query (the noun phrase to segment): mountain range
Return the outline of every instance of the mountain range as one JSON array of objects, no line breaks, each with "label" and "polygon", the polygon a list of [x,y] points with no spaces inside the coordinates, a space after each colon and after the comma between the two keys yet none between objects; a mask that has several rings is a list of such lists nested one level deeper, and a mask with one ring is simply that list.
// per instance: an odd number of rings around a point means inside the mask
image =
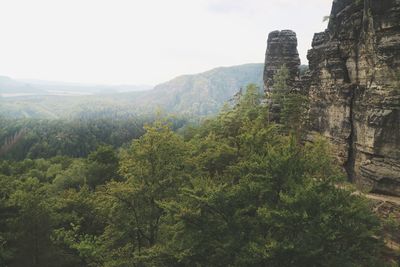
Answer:
[{"label": "mountain range", "polygon": [[56,82],[16,80],[0,75],[0,90],[1,100],[0,115],[9,117],[58,118],[84,117],[91,116],[118,116],[130,114],[147,114],[159,110],[169,114],[176,114],[192,116],[198,116],[211,115],[217,113],[225,102],[230,100],[240,89],[251,83],[257,84],[262,89],[264,64],[258,63],[227,67],[220,67],[199,74],[185,75],[180,76],[152,88],[148,86],[123,85],[119,86],[89,85]]}]

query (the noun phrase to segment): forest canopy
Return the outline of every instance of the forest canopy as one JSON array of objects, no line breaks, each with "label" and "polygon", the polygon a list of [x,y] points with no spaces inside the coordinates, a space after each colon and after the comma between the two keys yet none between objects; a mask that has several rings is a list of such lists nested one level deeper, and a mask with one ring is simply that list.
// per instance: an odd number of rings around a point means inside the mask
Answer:
[{"label": "forest canopy", "polygon": [[[383,241],[380,234],[382,223],[372,212],[368,203],[364,198],[335,185],[344,181],[344,175],[330,155],[328,143],[320,136],[312,143],[302,141],[302,120],[306,120],[305,115],[300,117],[295,94],[281,101],[284,121],[297,120],[296,124],[273,123],[263,95],[255,85],[250,85],[233,106],[226,105],[217,117],[208,120],[197,126],[187,126],[177,132],[176,121],[157,119],[142,128],[124,121],[112,128],[108,122],[72,127],[57,123],[49,127],[42,123],[35,123],[33,134],[25,136],[18,149],[0,161],[0,266],[202,266],[376,266],[382,257]],[[67,133],[82,133],[83,139],[78,134],[67,137],[60,143],[66,147],[53,147],[51,134],[44,136],[43,129],[59,129],[53,126],[65,127]],[[133,139],[130,144],[122,146],[125,138]],[[96,129],[104,135],[89,135]],[[81,153],[71,153],[76,146],[80,148]],[[73,142],[72,146],[63,142]]]}]

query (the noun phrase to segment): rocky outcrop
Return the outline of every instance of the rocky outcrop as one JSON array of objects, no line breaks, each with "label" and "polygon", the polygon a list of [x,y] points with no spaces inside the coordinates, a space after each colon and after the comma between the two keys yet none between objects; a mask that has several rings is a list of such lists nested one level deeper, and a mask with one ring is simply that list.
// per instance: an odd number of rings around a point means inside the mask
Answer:
[{"label": "rocky outcrop", "polygon": [[311,85],[309,85],[311,130],[323,134],[332,141],[334,151],[345,168],[351,180],[361,187],[370,191],[400,196],[400,0],[335,0],[333,5],[328,28],[325,32],[316,34],[312,43],[312,49],[308,52],[309,65],[311,73]]},{"label": "rocky outcrop", "polygon": [[[369,191],[391,195],[400,196],[400,0],[334,0],[328,28],[325,32],[315,34],[311,49],[308,54],[310,73],[299,80],[298,69],[300,62],[297,50],[296,34],[290,30],[272,32],[269,36],[264,75],[264,83],[267,94],[273,90],[273,77],[283,64],[288,67],[290,74],[289,83],[291,90],[301,88],[302,92],[308,94],[310,99],[310,131],[322,134],[331,140],[334,153],[347,172],[350,180],[356,183],[361,188]],[[279,109],[271,104],[272,114],[278,113]]]},{"label": "rocky outcrop", "polygon": [[[349,179],[361,189],[352,193],[362,195],[370,200],[372,210],[386,220],[383,229],[386,248],[384,252],[388,261],[392,260],[397,262],[400,249],[400,233],[397,228],[400,217],[400,0],[334,0],[328,28],[325,32],[315,34],[308,56],[309,62],[309,71],[302,76],[298,77],[298,68],[299,64],[296,35],[291,31],[273,32],[269,35],[264,76],[264,84],[267,95],[274,90],[274,76],[281,65],[286,65],[290,70],[289,90],[308,95],[310,104],[309,111],[309,137],[311,141],[315,133],[322,134],[332,142],[332,152],[347,172]],[[274,121],[279,122],[279,108],[269,97],[270,112]]]},{"label": "rocky outcrop", "polygon": [[[300,60],[297,48],[297,40],[296,33],[290,30],[284,30],[280,31],[274,31],[269,34],[267,42],[267,47],[265,59],[264,78],[264,89],[267,95],[271,96],[272,91],[274,91],[274,78],[278,71],[284,66],[288,69],[288,89],[293,90],[298,87],[299,79],[299,74]],[[274,102],[272,97],[269,97],[267,101],[270,108],[269,113],[269,120],[279,123],[280,122],[281,104]]]},{"label": "rocky outcrop", "polygon": [[290,30],[284,30],[282,31],[274,31],[270,33],[268,37],[266,54],[265,58],[264,81],[265,90],[270,93],[273,89],[273,79],[278,70],[284,65],[288,68],[289,72],[289,83],[293,84],[299,76],[299,71],[300,61],[299,54],[297,48],[297,40],[296,33]]}]

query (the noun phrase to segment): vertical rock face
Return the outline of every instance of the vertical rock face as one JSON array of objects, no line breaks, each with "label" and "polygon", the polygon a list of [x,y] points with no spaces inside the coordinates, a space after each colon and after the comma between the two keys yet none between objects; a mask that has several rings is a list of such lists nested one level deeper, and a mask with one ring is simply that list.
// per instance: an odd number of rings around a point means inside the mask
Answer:
[{"label": "vertical rock face", "polygon": [[315,35],[308,57],[311,74],[311,84],[309,88],[310,103],[311,130],[321,133],[326,136],[332,141],[334,152],[346,169],[351,180],[367,190],[400,196],[400,0],[336,0],[333,4],[330,22],[326,31]]},{"label": "vertical rock face", "polygon": [[290,75],[290,82],[293,83],[299,75],[300,60],[297,48],[297,40],[296,33],[290,30],[284,30],[282,31],[275,31],[270,33],[268,37],[265,64],[264,75],[264,79],[265,91],[270,92],[273,88],[273,78],[277,71],[284,65],[288,68]]},{"label": "vertical rock face", "polygon": [[[268,37],[266,55],[264,73],[264,89],[268,95],[274,90],[274,76],[282,66],[286,66],[289,72],[289,78],[288,83],[290,89],[293,90],[299,82],[299,72],[300,60],[297,48],[297,40],[296,33],[290,30],[285,30],[281,31],[274,31],[270,33]],[[268,101],[270,106],[270,120],[276,122],[280,121],[281,106],[273,101],[271,97]]]}]

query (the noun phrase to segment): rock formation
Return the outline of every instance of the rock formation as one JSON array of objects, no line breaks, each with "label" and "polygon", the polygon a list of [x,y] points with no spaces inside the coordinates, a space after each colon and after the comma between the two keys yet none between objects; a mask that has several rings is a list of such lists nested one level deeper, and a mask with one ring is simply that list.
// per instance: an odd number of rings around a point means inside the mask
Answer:
[{"label": "rock formation", "polygon": [[[268,37],[266,54],[265,58],[264,79],[264,89],[268,96],[274,89],[274,75],[285,65],[289,72],[288,84],[291,88],[295,88],[295,84],[299,82],[299,74],[300,60],[297,48],[297,40],[296,33],[290,30],[285,30],[281,31],[274,31],[270,33]],[[270,120],[279,123],[280,121],[280,114],[281,108],[280,104],[272,102],[272,98],[269,98],[268,103],[270,107]]]},{"label": "rock formation", "polygon": [[396,0],[335,0],[333,5],[328,28],[325,32],[316,34],[308,55],[311,77],[311,84],[309,91],[311,106],[310,110],[311,124],[311,130],[321,133],[331,140],[336,154],[348,173],[350,179],[361,187],[370,191],[400,196],[400,75],[399,71],[400,63],[400,2]]},{"label": "rock formation", "polygon": [[276,31],[269,34],[264,75],[265,88],[267,92],[273,90],[273,77],[277,70],[284,64],[290,69],[292,86],[301,86],[303,91],[308,93],[310,100],[310,132],[320,133],[331,140],[333,151],[347,172],[350,180],[356,183],[360,188],[379,193],[400,196],[400,0],[334,0],[328,28],[325,32],[315,34],[312,44],[312,48],[308,53],[310,76],[303,80],[297,79],[300,61],[298,56],[296,34],[291,31]]},{"label": "rock formation", "polygon": [[275,31],[270,33],[268,37],[266,55],[265,59],[264,80],[265,89],[268,93],[273,90],[273,79],[278,70],[284,65],[288,68],[290,77],[289,82],[293,84],[299,76],[299,71],[300,61],[299,54],[297,48],[297,40],[296,33],[290,30],[284,30],[282,31]]}]

